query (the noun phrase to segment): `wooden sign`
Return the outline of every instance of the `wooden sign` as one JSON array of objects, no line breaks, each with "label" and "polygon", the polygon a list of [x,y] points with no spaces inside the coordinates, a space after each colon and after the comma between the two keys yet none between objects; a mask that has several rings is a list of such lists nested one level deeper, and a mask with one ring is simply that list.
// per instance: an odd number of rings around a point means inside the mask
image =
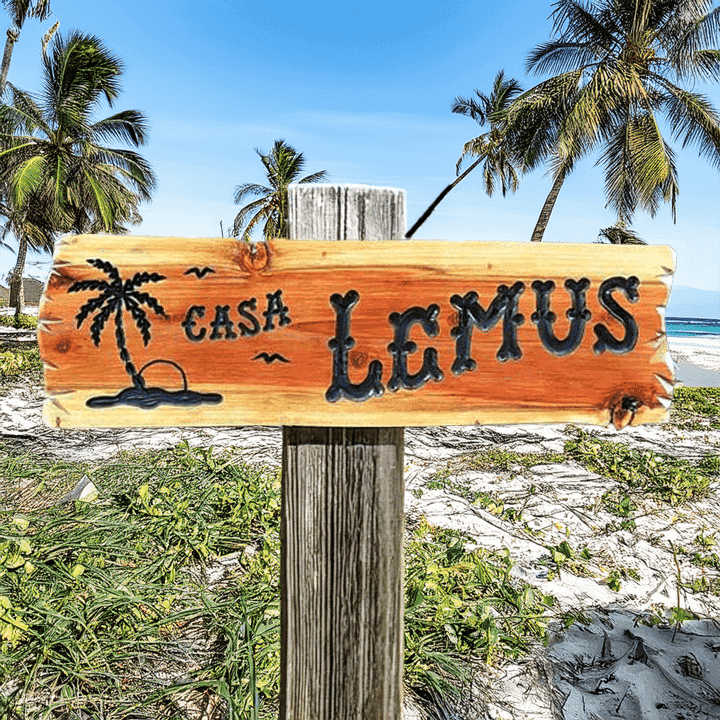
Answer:
[{"label": "wooden sign", "polygon": [[41,303],[38,335],[46,382],[45,420],[53,427],[90,427],[264,424],[269,425],[383,426],[568,421],[621,425],[666,421],[674,382],[663,323],[675,253],[668,247],[420,241],[342,242],[279,240],[252,246],[234,239],[153,238],[91,235],[66,238],[57,245],[52,272]]}]

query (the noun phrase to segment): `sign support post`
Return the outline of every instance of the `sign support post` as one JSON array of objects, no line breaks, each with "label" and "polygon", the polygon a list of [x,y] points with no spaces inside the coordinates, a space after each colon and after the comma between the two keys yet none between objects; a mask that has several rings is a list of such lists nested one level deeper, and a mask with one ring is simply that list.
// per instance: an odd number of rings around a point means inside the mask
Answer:
[{"label": "sign support post", "polygon": [[[404,488],[403,477],[404,429],[397,427],[283,427],[281,624],[281,720],[395,720],[400,718],[402,697],[403,639],[403,566]],[[363,186],[293,186],[289,189],[289,236],[305,240],[363,240],[400,239],[405,232],[404,191]]]}]

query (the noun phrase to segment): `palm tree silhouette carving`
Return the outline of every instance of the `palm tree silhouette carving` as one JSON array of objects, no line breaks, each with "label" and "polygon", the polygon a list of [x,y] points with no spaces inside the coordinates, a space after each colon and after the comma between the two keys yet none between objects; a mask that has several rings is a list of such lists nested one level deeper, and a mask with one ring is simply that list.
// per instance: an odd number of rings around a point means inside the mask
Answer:
[{"label": "palm tree silhouette carving", "polygon": [[[215,393],[201,393],[189,390],[185,373],[175,361],[155,359],[147,363],[138,371],[133,363],[127,347],[127,341],[123,321],[123,310],[129,311],[146,348],[151,339],[151,323],[143,304],[157,315],[165,317],[166,313],[158,301],[148,293],[138,289],[144,284],[161,282],[166,277],[157,273],[138,272],[130,279],[123,281],[118,270],[112,263],[96,258],[85,261],[106,274],[109,279],[93,279],[77,281],[68,288],[68,292],[99,291],[99,294],[82,305],[76,317],[78,329],[90,315],[95,315],[89,329],[94,345],[100,345],[101,335],[111,315],[115,314],[115,337],[121,360],[133,383],[132,387],[123,390],[113,396],[101,396],[88,399],[85,403],[90,407],[105,407],[122,404],[150,409],[162,404],[183,405],[195,405],[205,403],[217,404],[222,401],[222,395]],[[142,373],[148,366],[162,362],[175,367],[181,374],[183,381],[183,390],[171,391],[156,387],[147,388]]]}]

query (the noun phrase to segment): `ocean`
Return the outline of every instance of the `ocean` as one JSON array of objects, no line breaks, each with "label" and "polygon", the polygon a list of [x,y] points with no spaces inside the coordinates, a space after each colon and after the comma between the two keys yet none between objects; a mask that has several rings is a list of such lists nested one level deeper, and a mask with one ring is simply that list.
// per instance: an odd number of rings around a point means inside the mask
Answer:
[{"label": "ocean", "polygon": [[720,319],[697,318],[675,317],[666,317],[666,328],[669,336],[680,337],[714,338],[720,340]]}]

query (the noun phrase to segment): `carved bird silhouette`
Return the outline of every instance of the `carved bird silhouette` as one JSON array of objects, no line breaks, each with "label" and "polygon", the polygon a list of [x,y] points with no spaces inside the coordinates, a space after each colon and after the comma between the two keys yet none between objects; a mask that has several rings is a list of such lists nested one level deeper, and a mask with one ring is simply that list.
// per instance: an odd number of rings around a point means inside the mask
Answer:
[{"label": "carved bird silhouette", "polygon": [[192,267],[185,271],[184,275],[194,274],[200,279],[206,275],[210,273],[215,273],[215,270],[207,266],[201,269],[197,267]]},{"label": "carved bird silhouette", "polygon": [[290,361],[278,353],[274,353],[271,355],[266,352],[262,352],[251,359],[255,360],[262,359],[268,365],[276,361],[287,363],[290,363]]}]

